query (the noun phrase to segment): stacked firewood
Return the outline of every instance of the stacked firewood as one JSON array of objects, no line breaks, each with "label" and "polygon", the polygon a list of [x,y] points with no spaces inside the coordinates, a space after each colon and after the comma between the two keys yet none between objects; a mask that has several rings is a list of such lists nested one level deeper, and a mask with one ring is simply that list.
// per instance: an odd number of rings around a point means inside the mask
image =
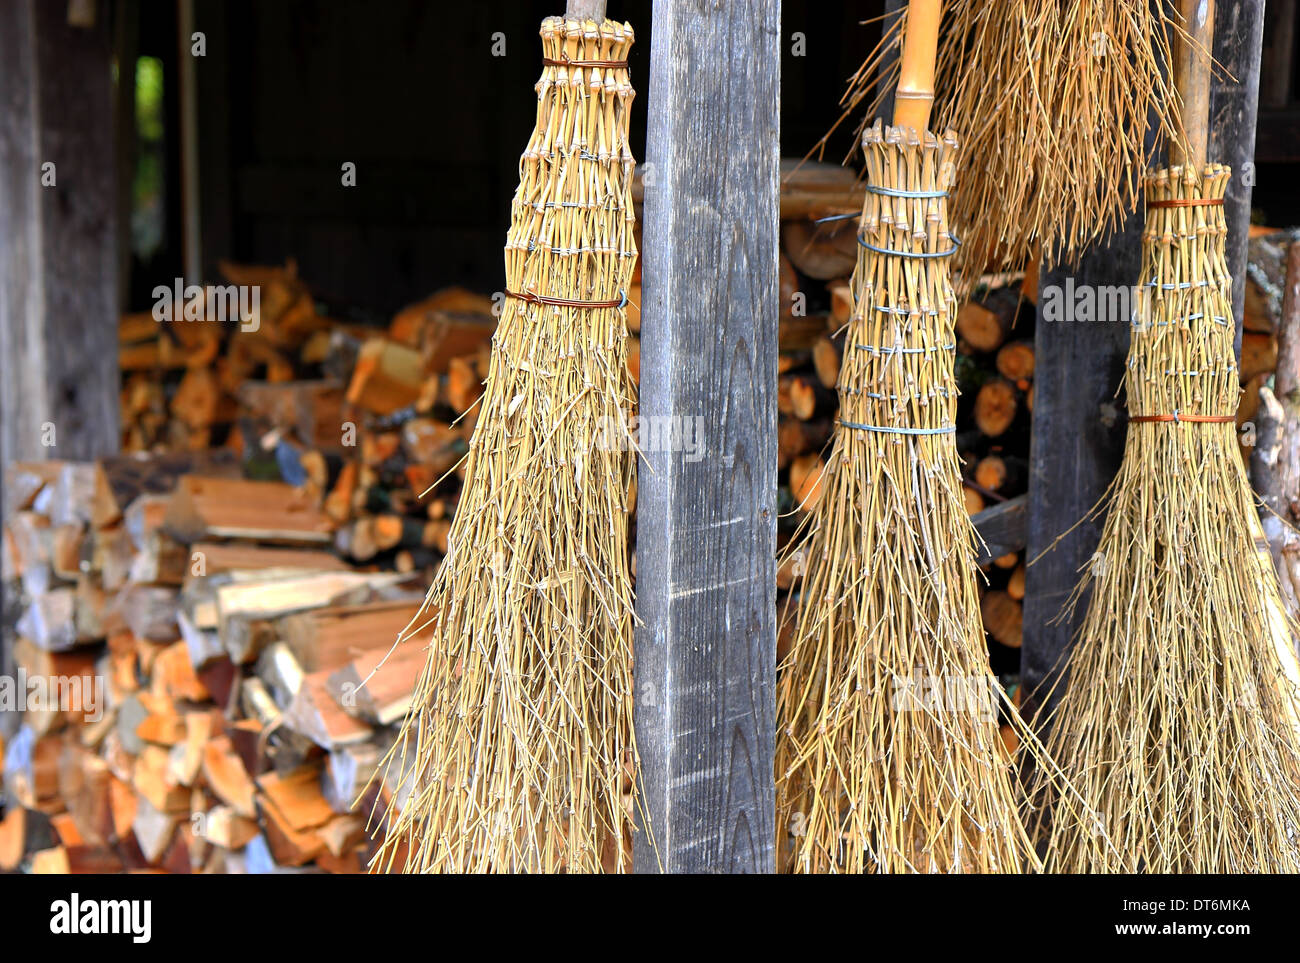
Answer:
[{"label": "stacked firewood", "polygon": [[[492,298],[451,287],[399,312],[386,326],[346,323],[329,318],[315,302],[291,260],[284,268],[222,264],[224,279],[242,300],[212,292],[176,310],[127,315],[121,321],[123,443],[126,451],[199,451],[220,448],[236,453],[249,477],[279,479],[324,495],[324,509],[336,526],[338,551],[351,561],[428,574],[443,554],[459,488],[458,472],[473,428],[499,305]],[[232,304],[257,304],[246,316],[228,317]],[[441,480],[433,496],[421,497]]]},{"label": "stacked firewood", "polygon": [[0,821],[0,870],[96,872],[151,868],[175,872],[360,871],[371,848],[364,824],[373,801],[400,790],[380,777],[366,790],[406,711],[425,655],[417,620],[409,641],[384,660],[393,641],[418,615],[424,585],[395,572],[354,568],[329,549],[337,526],[310,487],[241,479],[237,457],[216,453],[120,456],[90,464],[51,462],[13,465],[5,481],[13,510],[4,525],[5,598],[19,600],[7,708],[22,710],[22,725],[4,747],[3,785],[9,804]]},{"label": "stacked firewood", "polygon": [[[851,172],[818,164],[788,173],[782,200],[782,232],[778,458],[783,509],[780,542],[790,539],[803,512],[819,498],[818,485],[838,407],[836,389],[844,348],[843,335],[852,309],[850,279],[857,257],[856,219],[844,216],[862,207]],[[957,442],[965,464],[965,498],[972,516],[1025,494],[1033,397],[1036,277],[986,276],[962,305],[957,320],[956,369],[960,393]],[[1018,667],[1025,575],[1023,548],[988,558],[983,565],[982,609],[994,667],[1013,686]],[[778,572],[778,587],[788,590],[794,579],[793,558]]]}]

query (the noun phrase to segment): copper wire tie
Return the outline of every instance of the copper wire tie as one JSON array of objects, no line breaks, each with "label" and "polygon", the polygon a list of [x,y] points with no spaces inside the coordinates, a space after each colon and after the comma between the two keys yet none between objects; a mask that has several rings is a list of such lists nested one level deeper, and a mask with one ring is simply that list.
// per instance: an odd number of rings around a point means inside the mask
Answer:
[{"label": "copper wire tie", "polygon": [[505,295],[530,303],[552,306],[593,309],[622,308],[628,303],[625,291],[620,299],[608,301],[589,301],[551,297],[533,294],[529,292],[521,292],[507,291]]},{"label": "copper wire tie", "polygon": [[839,424],[849,428],[876,432],[917,436],[934,435],[955,432],[955,425],[951,425],[934,428],[919,428],[875,425],[852,422],[837,418]]},{"label": "copper wire tie", "polygon": [[1216,199],[1174,199],[1155,201],[1149,201],[1146,205],[1148,209],[1208,206],[1224,206],[1224,198]]},{"label": "copper wire tie", "polygon": [[625,60],[572,60],[564,59],[560,60],[544,58],[542,63],[546,66],[586,68],[604,68],[615,69],[626,68],[629,63]]},{"label": "copper wire tie", "polygon": [[1176,411],[1172,414],[1152,415],[1138,415],[1129,417],[1130,422],[1151,422],[1174,423],[1190,422],[1195,423],[1227,423],[1236,421],[1236,415],[1219,416],[1207,415],[1186,415]]}]

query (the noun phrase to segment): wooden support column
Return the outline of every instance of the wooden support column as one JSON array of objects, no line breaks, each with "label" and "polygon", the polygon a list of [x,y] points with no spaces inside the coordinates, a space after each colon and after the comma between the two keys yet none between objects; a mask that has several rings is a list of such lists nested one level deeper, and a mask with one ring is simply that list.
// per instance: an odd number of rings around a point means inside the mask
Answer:
[{"label": "wooden support column", "polygon": [[[111,24],[107,22],[109,4],[8,0],[0,6],[0,360],[0,506],[4,505],[3,468],[15,460],[83,459],[115,451],[119,445],[117,327],[118,308],[117,205]],[[16,603],[0,586],[0,668],[7,668],[9,618]]]},{"label": "wooden support column", "polygon": [[117,220],[111,31],[105,2],[94,5],[97,18],[91,27],[69,25],[67,3],[13,0],[0,9],[0,352],[6,367],[0,382],[0,456],[6,464],[14,459],[87,458],[117,450],[119,377],[117,353]]},{"label": "wooden support column", "polygon": [[656,0],[653,10],[644,209],[640,413],[644,426],[698,425],[699,452],[651,443],[639,471],[637,572],[636,731],[642,762],[644,805],[655,847],[643,832],[636,837],[635,865],[639,872],[771,872],[774,867],[774,805],[776,434],[777,421],[780,0],[722,0],[716,3]]},{"label": "wooden support column", "polygon": [[1230,165],[1234,171],[1225,196],[1224,210],[1228,231],[1226,255],[1233,284],[1232,304],[1236,327],[1235,348],[1240,356],[1252,190],[1256,174],[1254,158],[1259,97],[1265,1],[1261,0],[1216,0],[1214,43],[1214,57],[1228,73],[1218,70],[1212,75],[1208,157],[1210,161]]},{"label": "wooden support column", "polygon": [[1129,316],[1125,310],[1104,309],[1092,320],[1075,320],[1072,294],[1092,285],[1128,289],[1136,282],[1140,268],[1141,213],[1134,213],[1108,245],[1086,252],[1075,267],[1042,272],[1040,279],[1035,347],[1035,378],[1026,541],[1027,559],[1038,559],[1026,571],[1021,669],[1026,717],[1032,716],[1057,678],[1054,669],[1062,667],[1078,622],[1054,622],[1079,578],[1079,570],[1097,549],[1104,517],[1082,524],[1047,554],[1037,557],[1093,508],[1113,479],[1121,462],[1126,429],[1126,413],[1116,392],[1122,378],[1129,341]]}]

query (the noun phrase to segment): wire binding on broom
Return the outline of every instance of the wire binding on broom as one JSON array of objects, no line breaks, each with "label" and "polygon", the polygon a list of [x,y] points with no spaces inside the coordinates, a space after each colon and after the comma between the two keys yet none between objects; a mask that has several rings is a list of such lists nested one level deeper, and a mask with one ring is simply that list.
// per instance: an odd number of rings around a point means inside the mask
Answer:
[{"label": "wire binding on broom", "polygon": [[451,529],[448,550],[416,622],[428,624],[429,652],[406,722],[379,775],[392,793],[381,802],[385,836],[371,869],[421,872],[628,871],[637,760],[632,727],[632,594],[628,563],[628,499],[635,466],[628,446],[600,444],[606,425],[625,424],[633,405],[633,387],[627,367],[625,297],[633,267],[633,161],[628,141],[633,94],[624,65],[634,36],[630,25],[550,18],[540,32],[546,64],[539,81],[536,125],[523,155],[505,250],[507,297],[494,341],[479,417],[466,457],[464,490]]},{"label": "wire binding on broom", "polygon": [[1297,627],[1285,616],[1270,556],[1258,548],[1259,523],[1231,417],[1240,391],[1233,352],[1234,326],[1216,320],[1231,317],[1231,283],[1225,257],[1226,222],[1221,204],[1231,172],[1223,165],[1178,166],[1147,175],[1147,218],[1142,237],[1142,277],[1153,279],[1140,289],[1124,385],[1134,410],[1119,475],[1090,517],[1108,510],[1099,547],[1062,615],[1066,618],[1090,591],[1086,614],[1068,663],[1068,681],[1051,721],[1049,747],[1098,823],[1099,834],[1059,816],[1057,793],[1045,788],[1036,833],[1046,846],[1048,868],[1062,872],[1300,872],[1300,722],[1296,684],[1300,677],[1293,648]]}]

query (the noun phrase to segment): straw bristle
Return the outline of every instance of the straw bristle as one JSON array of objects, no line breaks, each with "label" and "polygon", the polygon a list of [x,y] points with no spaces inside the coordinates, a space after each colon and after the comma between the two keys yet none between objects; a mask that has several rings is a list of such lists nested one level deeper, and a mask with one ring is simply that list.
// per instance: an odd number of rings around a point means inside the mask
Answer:
[{"label": "straw bristle", "polygon": [[[840,416],[817,502],[796,541],[796,570],[805,570],[793,607],[794,641],[778,682],[778,822],[786,867],[799,872],[1012,872],[1038,865],[1021,822],[1013,772],[998,735],[998,683],[989,670],[976,583],[976,536],[963,505],[959,456],[951,430],[958,400],[953,372],[955,303],[946,257],[905,257],[860,247],[853,283],[854,303],[839,386]],[[882,127],[879,122],[864,135],[869,188],[938,194],[952,187],[957,138]],[[864,206],[861,239],[875,248],[912,254],[943,254],[953,248],[945,196],[907,197],[871,192]]]},{"label": "straw bristle", "polygon": [[[1300,732],[1297,728],[1293,628],[1285,618],[1266,544],[1261,551],[1255,501],[1238,452],[1235,424],[1161,420],[1132,422],[1099,547],[1070,605],[1089,587],[1092,593],[1048,746],[1098,821],[1093,828],[1051,819],[1052,793],[1040,832],[1048,843],[1048,867],[1061,872],[1222,873],[1300,871]],[[1231,416],[1237,409],[1238,375],[1234,361],[1230,281],[1225,258],[1226,223],[1221,205],[1148,208],[1126,380],[1132,416]],[[1211,164],[1199,175],[1191,168],[1154,171],[1147,179],[1147,203],[1224,198],[1229,169]]]},{"label": "straw bristle", "polygon": [[[1046,264],[1073,259],[1083,248],[1122,224],[1124,215],[1137,207],[1140,176],[1149,156],[1145,142],[1149,114],[1159,135],[1169,137],[1181,129],[1179,104],[1166,79],[1171,34],[1180,30],[1168,17],[1164,4],[1138,0],[997,0],[953,0],[945,5],[936,72],[936,126],[963,130],[967,162],[952,209],[953,224],[965,243],[959,264],[964,275],[1024,265],[1040,246]],[[905,18],[901,16],[852,80],[845,96],[845,116],[856,114],[867,100],[866,117],[874,117],[894,81],[898,63],[881,72],[885,52],[899,42]]]},{"label": "straw bristle", "polygon": [[[627,366],[625,309],[558,306],[509,297],[505,300],[448,548],[417,623],[431,622],[430,653],[397,749],[388,757],[394,784],[409,780],[409,797],[389,803],[386,839],[372,867],[387,871],[404,851],[405,871],[489,872],[626,871],[636,759],[632,730],[632,592],[628,566],[628,496],[635,466],[628,444],[605,443],[628,423],[634,392]],[[634,263],[632,183],[634,163],[627,143],[632,93],[626,68],[545,66],[539,84],[536,128],[522,158],[505,255],[508,291],[569,300],[616,303],[628,288]],[[549,19],[541,25],[545,58],[624,61],[634,38],[630,25]]]}]

